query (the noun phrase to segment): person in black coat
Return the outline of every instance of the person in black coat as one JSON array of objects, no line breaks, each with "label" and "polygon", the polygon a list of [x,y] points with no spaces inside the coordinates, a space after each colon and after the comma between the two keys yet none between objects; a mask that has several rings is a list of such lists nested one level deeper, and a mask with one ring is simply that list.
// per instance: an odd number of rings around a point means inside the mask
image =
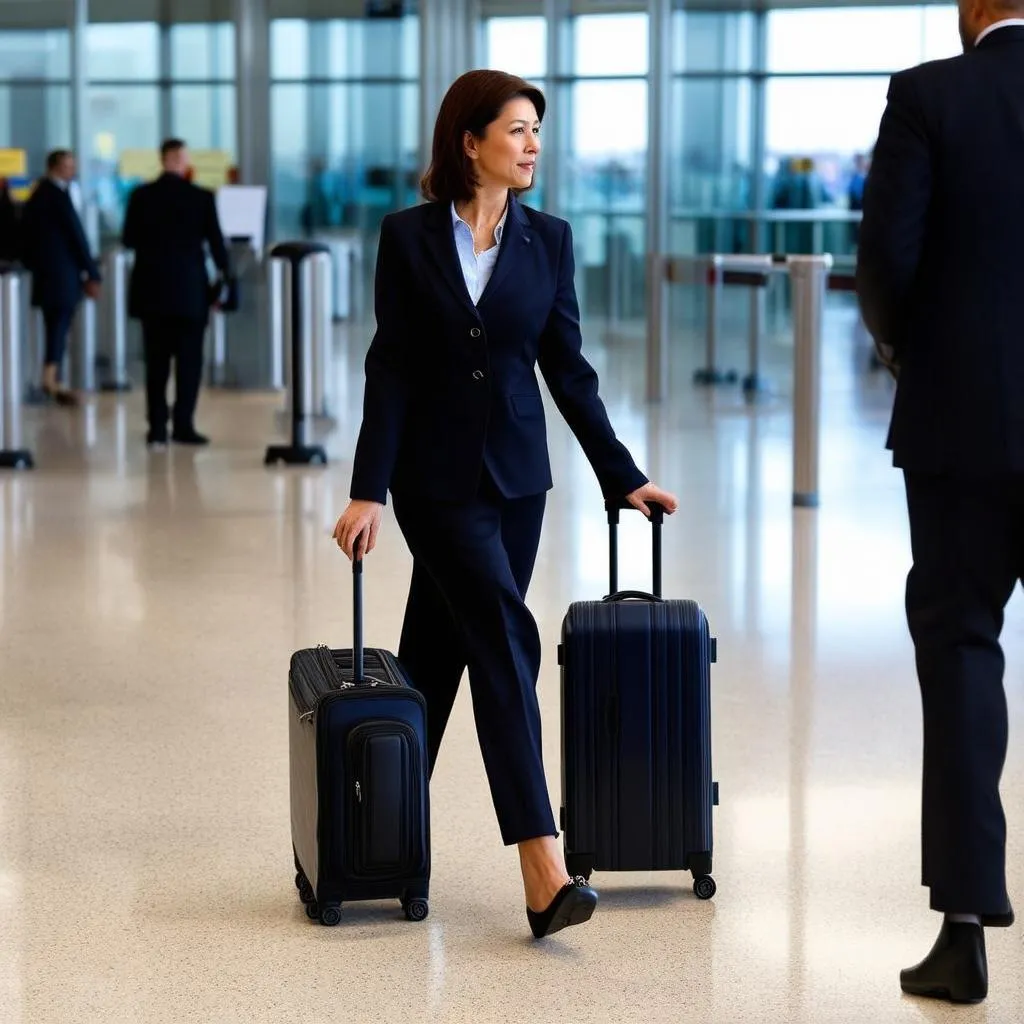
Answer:
[{"label": "person in black coat", "polygon": [[129,294],[129,315],[142,321],[147,374],[148,445],[166,445],[169,413],[166,394],[171,360],[175,359],[175,403],[173,413],[173,441],[184,444],[203,445],[208,440],[195,430],[194,417],[203,368],[203,342],[213,295],[206,265],[207,250],[223,279],[229,278],[229,258],[219,223],[214,194],[185,180],[190,160],[185,142],[170,138],[161,147],[163,174],[154,182],[136,188],[129,201],[123,232],[123,245],[136,253]]},{"label": "person in black coat", "polygon": [[922,964],[901,973],[906,992],[967,1002],[985,998],[988,986],[984,927],[1010,925],[1014,919],[1005,881],[1006,824],[998,790],[1007,749],[1008,721],[1000,640],[1005,606],[1024,570],[1024,288],[1020,282],[1024,237],[1024,3],[1019,0],[960,0],[965,55],[894,76],[865,194],[857,276],[863,318],[878,342],[894,353],[898,382],[888,444],[905,476],[913,557],[906,593],[908,620],[916,651],[924,718],[922,875],[933,909],[946,915],[938,942]]},{"label": "person in black coat", "polygon": [[518,846],[531,928],[538,937],[590,919],[598,898],[591,888],[568,878],[549,799],[541,752],[541,725],[536,690],[541,658],[539,631],[525,601],[539,543],[547,490],[552,487],[543,404],[535,369],[538,364],[556,404],[582,446],[607,497],[623,498],[648,513],[648,499],[675,511],[676,498],[647,481],[613,431],[598,392],[598,378],[582,353],[572,236],[568,223],[522,206],[517,195],[533,184],[545,101],[540,91],[518,78],[495,71],[474,71],[455,81],[442,103],[435,129],[432,164],[422,183],[428,203],[387,217],[382,224],[376,276],[376,333],[368,353],[362,425],[355,453],[349,505],[338,521],[334,536],[349,558],[374,550],[389,489],[397,521],[415,561],[398,656],[427,701],[430,763],[433,767],[463,672],[468,665],[478,735],[503,841]]},{"label": "person in black coat", "polygon": [[94,299],[99,297],[101,276],[69,193],[76,171],[75,156],[67,150],[56,150],[47,158],[47,176],[40,180],[25,206],[22,229],[24,263],[32,273],[32,305],[42,311],[45,328],[45,350],[42,389],[49,396],[64,405],[77,405],[77,397],[59,380],[66,351],[68,334],[83,293]]}]

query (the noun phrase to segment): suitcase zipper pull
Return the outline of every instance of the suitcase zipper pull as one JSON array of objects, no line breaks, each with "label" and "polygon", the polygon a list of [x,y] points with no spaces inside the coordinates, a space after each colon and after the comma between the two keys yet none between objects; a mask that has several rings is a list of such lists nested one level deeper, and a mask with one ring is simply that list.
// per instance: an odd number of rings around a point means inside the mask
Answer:
[{"label": "suitcase zipper pull", "polygon": [[361,785],[359,781],[355,782],[355,791],[357,802],[361,804],[362,800],[362,796]]}]

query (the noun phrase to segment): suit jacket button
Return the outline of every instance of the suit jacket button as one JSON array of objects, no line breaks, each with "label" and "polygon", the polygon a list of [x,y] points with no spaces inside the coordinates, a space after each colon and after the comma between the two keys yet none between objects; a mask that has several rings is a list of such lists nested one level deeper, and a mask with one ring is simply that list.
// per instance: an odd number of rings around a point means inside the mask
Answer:
[{"label": "suit jacket button", "polygon": [[480,369],[473,371],[472,375],[473,379],[478,381],[484,379],[484,374]]},{"label": "suit jacket button", "polygon": [[470,336],[475,339],[480,337],[482,332],[479,327],[475,327],[470,330]]}]

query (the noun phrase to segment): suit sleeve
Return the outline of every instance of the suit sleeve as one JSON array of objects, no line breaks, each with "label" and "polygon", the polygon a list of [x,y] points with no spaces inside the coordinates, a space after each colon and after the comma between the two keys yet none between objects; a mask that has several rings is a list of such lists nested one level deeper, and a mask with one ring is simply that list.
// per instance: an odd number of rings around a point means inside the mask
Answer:
[{"label": "suit sleeve", "polygon": [[553,306],[540,340],[538,360],[542,374],[559,410],[579,442],[597,477],[606,498],[621,498],[647,483],[647,478],[637,467],[624,445],[617,439],[598,391],[598,376],[583,354],[578,303],[575,288],[575,270],[571,227],[566,223],[559,260],[557,289]]},{"label": "suit sleeve", "polygon": [[69,196],[61,205],[66,229],[70,238],[78,267],[87,276],[90,281],[101,281],[101,275],[97,264],[92,255],[80,218]]},{"label": "suit sleeve", "polygon": [[905,72],[892,78],[866,188],[856,274],[858,296],[865,324],[878,343],[893,347],[898,358],[907,301],[915,280],[922,253],[932,189],[931,153],[925,121],[913,76]]},{"label": "suit sleeve", "polygon": [[206,192],[207,207],[205,235],[212,259],[222,275],[227,276],[229,272],[229,257],[218,216],[215,195],[211,192]]},{"label": "suit sleeve", "polygon": [[382,224],[375,275],[375,312],[377,328],[365,361],[365,381],[362,423],[355,452],[350,497],[355,500],[369,500],[385,504],[405,423],[410,390],[410,380],[408,356],[409,326],[403,303],[407,301],[408,289],[403,286],[402,259],[400,245],[389,218],[385,218]]}]

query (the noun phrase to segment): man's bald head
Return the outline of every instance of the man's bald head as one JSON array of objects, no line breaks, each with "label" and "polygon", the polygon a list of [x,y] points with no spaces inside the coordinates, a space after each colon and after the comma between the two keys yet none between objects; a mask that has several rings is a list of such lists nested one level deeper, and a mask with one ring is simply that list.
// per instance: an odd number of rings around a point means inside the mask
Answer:
[{"label": "man's bald head", "polygon": [[1000,21],[1012,18],[1024,18],[1024,0],[958,0],[960,33],[965,51],[974,48],[980,35],[984,30]]}]

